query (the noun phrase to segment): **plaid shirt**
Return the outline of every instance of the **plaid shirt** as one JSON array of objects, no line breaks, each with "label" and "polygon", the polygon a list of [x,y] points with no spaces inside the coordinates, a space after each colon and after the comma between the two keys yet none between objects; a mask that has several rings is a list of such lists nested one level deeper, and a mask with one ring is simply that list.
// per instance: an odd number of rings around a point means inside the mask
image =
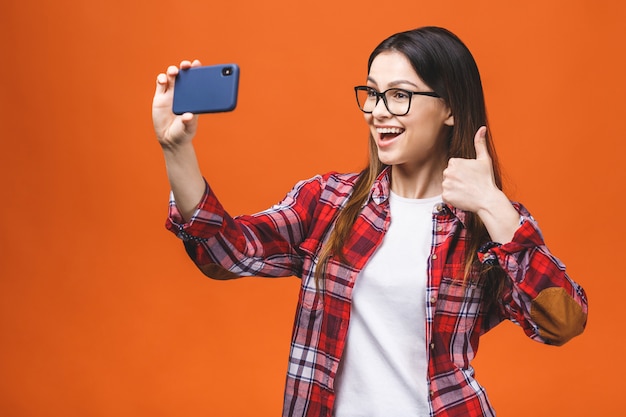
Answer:
[{"label": "plaid shirt", "polygon": [[[345,245],[345,263],[334,257],[329,260],[321,288],[316,288],[314,274],[322,244],[328,237],[339,210],[352,192],[357,175],[332,173],[299,182],[282,202],[261,213],[233,218],[227,214],[209,187],[191,220],[184,224],[172,197],[167,227],[184,241],[187,252],[199,268],[211,278],[226,279],[241,276],[296,276],[302,278],[292,338],[284,400],[283,417],[331,417],[335,398],[334,381],[345,344],[350,315],[352,289],[359,273],[381,242],[389,225],[389,169],[378,177]],[[564,266],[547,249],[535,222],[521,205],[515,205],[521,216],[521,223],[511,243],[503,244],[486,244],[478,257],[484,262],[497,262],[509,273],[504,292],[495,308],[486,311],[482,294],[483,282],[474,278],[462,286],[465,260],[465,213],[442,203],[433,209],[433,237],[428,270],[426,313],[426,330],[431,416],[495,416],[483,388],[476,382],[470,362],[475,356],[480,336],[506,318],[517,323],[530,338],[544,343],[561,344],[582,331],[586,323],[587,303],[583,289],[567,277]]]}]

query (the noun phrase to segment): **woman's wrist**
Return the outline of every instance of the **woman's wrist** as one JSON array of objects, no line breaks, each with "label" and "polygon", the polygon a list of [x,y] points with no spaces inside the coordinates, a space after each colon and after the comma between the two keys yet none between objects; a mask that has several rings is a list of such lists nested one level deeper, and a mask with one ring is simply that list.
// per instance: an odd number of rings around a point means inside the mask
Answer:
[{"label": "woman's wrist", "polygon": [[487,229],[487,230],[493,242],[506,243],[510,242],[519,226],[519,214],[505,194],[501,190],[497,190],[487,196],[481,206],[476,213],[479,217]]}]

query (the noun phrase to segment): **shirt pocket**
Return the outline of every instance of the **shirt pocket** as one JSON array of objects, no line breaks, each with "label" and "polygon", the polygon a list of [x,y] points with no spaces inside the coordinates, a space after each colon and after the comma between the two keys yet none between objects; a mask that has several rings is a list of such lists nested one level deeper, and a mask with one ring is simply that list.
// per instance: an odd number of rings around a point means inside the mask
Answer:
[{"label": "shirt pocket", "polygon": [[436,313],[438,317],[438,324],[441,330],[450,333],[467,332],[474,328],[481,312],[484,284],[484,280],[462,282],[464,281],[443,277],[440,285]]}]

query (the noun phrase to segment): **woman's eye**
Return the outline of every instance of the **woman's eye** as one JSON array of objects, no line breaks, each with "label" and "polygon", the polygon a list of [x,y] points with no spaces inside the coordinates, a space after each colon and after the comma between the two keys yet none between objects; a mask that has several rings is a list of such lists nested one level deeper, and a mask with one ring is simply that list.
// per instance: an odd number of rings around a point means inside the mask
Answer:
[{"label": "woman's eye", "polygon": [[395,91],[393,97],[394,99],[399,100],[404,100],[408,99],[409,95],[402,91]]}]

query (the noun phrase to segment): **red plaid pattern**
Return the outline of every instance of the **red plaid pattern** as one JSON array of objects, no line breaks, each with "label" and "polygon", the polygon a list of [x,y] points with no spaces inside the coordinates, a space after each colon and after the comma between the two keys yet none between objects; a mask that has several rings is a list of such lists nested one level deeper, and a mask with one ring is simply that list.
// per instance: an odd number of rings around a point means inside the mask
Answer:
[{"label": "red plaid pattern", "polygon": [[[283,417],[331,417],[335,397],[334,380],[344,347],[349,322],[352,290],[358,274],[382,240],[389,225],[389,169],[379,176],[344,248],[345,263],[334,257],[329,260],[325,277],[320,288],[316,288],[314,274],[321,246],[328,237],[339,210],[352,192],[357,175],[331,173],[298,183],[282,202],[261,213],[233,218],[228,215],[208,186],[205,195],[192,219],[184,224],[172,198],[166,227],[184,240],[187,251],[198,267],[210,276],[224,269],[237,276],[298,276],[302,281],[294,325],[286,382]],[[522,205],[516,205],[522,220],[513,241],[504,245],[492,245],[479,255],[484,262],[496,261],[508,272],[509,280],[502,298],[496,307],[487,312],[484,307],[481,280],[473,279],[461,286],[465,261],[465,213],[442,204],[433,210],[433,239],[428,272],[426,327],[429,356],[428,377],[430,392],[431,416],[491,416],[495,414],[482,387],[476,382],[471,362],[477,351],[479,336],[506,318],[520,325],[528,336],[540,342],[551,343],[540,335],[539,327],[531,320],[530,308],[532,301],[544,289],[562,287],[586,314],[587,303],[584,291],[566,275],[564,266],[548,252],[536,223]]]}]

